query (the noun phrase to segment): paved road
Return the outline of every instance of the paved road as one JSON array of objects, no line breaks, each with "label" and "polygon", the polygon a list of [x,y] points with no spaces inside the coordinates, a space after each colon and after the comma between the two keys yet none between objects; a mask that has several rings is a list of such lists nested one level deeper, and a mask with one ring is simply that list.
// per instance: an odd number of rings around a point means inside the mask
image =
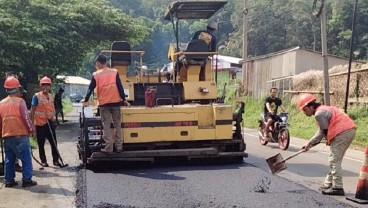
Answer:
[{"label": "paved road", "polygon": [[[320,144],[307,152],[299,155],[286,162],[288,168],[277,175],[279,176],[295,182],[316,191],[323,181],[329,169],[327,165],[327,159],[329,152],[329,148],[324,144]],[[308,140],[304,140],[296,138],[291,138],[291,144],[288,150],[284,151],[280,150],[275,142],[274,143],[263,146],[259,143],[257,131],[255,130],[247,129],[244,136],[247,146],[247,151],[249,154],[249,158],[245,161],[260,168],[269,172],[269,168],[265,160],[265,159],[280,153],[285,158],[298,151],[300,147]],[[355,194],[359,173],[364,155],[363,151],[357,150],[349,149],[344,158],[342,165],[344,177],[343,179],[345,192],[349,195]],[[344,197],[334,197],[335,199],[347,202]],[[352,205],[357,206],[356,204],[351,203]]]},{"label": "paved road", "polygon": [[[124,166],[111,168],[95,172],[83,169],[78,172],[77,191],[77,206],[92,208],[146,207],[249,207],[358,207],[358,205],[348,201],[343,197],[331,197],[323,196],[317,189],[327,172],[327,155],[328,149],[322,145],[287,162],[289,168],[275,176],[271,174],[267,165],[265,159],[280,152],[276,145],[263,146],[259,144],[255,130],[245,130],[245,137],[249,156],[242,164],[188,164],[184,162],[173,163],[167,162],[159,165],[137,166]],[[349,156],[344,161],[345,186],[347,193],[354,193],[361,163],[362,152],[356,151],[349,151]],[[283,151],[281,155],[285,157],[298,150],[305,141],[293,138],[293,142],[288,151]]]},{"label": "paved road", "polygon": [[[327,164],[327,159],[329,152],[329,147],[324,144],[319,144],[318,146],[314,147],[309,151],[301,154],[294,158],[286,162],[288,169],[278,174],[280,176],[301,184],[306,186],[314,190],[318,190],[318,188],[324,180],[329,168]],[[247,152],[249,153],[249,157],[246,161],[267,171],[269,168],[265,160],[265,159],[280,153],[284,158],[300,150],[300,148],[307,140],[295,138],[291,138],[291,144],[288,150],[284,151],[279,149],[277,143],[268,144],[264,146],[259,143],[257,131],[255,130],[247,129],[244,136],[247,144]],[[355,194],[355,192],[361,166],[363,161],[364,153],[360,150],[349,149],[346,154],[342,164],[344,177],[343,179],[345,192],[349,194]],[[336,198],[341,199],[341,196]]]}]

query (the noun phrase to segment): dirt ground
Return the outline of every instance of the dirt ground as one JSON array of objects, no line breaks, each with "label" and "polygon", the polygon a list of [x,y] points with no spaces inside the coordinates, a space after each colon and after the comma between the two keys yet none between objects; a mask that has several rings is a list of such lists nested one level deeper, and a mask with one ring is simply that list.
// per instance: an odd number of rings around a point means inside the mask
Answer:
[{"label": "dirt ground", "polygon": [[[22,174],[17,172],[16,175],[16,180],[19,184],[12,188],[5,188],[3,183],[4,179],[4,176],[0,176],[0,208],[25,208],[29,207],[36,208],[72,208],[76,207],[75,202],[76,190],[75,186],[76,180],[76,175],[80,162],[77,154],[76,143],[79,130],[78,125],[78,117],[76,112],[72,112],[65,118],[69,121],[58,126],[56,130],[59,151],[64,163],[69,165],[67,167],[61,168],[52,166],[51,148],[47,141],[45,146],[47,159],[50,166],[42,170],[40,165],[33,160],[33,180],[37,181],[38,185],[33,187],[26,188],[22,188],[21,184]],[[33,155],[39,160],[38,149],[33,149]]]}]

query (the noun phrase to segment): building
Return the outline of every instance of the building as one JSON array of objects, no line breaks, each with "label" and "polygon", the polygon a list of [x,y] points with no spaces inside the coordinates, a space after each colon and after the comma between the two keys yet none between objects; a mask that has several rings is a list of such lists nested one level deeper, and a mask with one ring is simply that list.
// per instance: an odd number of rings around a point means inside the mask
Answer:
[{"label": "building", "polygon": [[228,71],[231,78],[233,79],[237,78],[241,79],[242,66],[241,63],[242,59],[240,58],[228,56],[218,55],[214,57],[215,61],[213,63],[213,68],[218,70],[216,71]]},{"label": "building", "polygon": [[75,76],[71,76],[57,75],[57,77],[56,78],[62,82],[61,86],[63,87],[64,91],[64,92],[63,96],[68,97],[70,97],[70,95],[83,95],[83,96],[87,93],[88,87],[90,83],[90,80],[81,77]]},{"label": "building", "polygon": [[[312,69],[319,70],[323,70],[323,60],[320,52],[310,50],[299,47],[288,49],[260,56],[249,58],[246,62],[246,70],[244,74],[244,83],[243,83],[245,92],[255,98],[261,98],[269,94],[269,90],[271,87],[275,87],[279,88],[281,94],[285,90],[291,90],[292,82],[292,76]],[[332,55],[328,55],[328,60],[329,68],[338,65],[343,65],[348,63],[348,59]]]}]

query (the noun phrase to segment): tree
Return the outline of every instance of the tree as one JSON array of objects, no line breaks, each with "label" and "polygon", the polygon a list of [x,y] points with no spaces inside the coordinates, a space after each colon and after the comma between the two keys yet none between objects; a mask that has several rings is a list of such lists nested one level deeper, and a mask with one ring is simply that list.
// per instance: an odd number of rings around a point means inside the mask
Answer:
[{"label": "tree", "polygon": [[69,73],[74,74],[76,69],[80,68],[87,53],[98,47],[109,46],[113,40],[126,40],[135,45],[147,37],[148,33],[145,29],[145,24],[142,19],[132,18],[126,15],[120,11],[110,6],[108,2],[103,0],[0,0],[0,48],[2,71],[14,73],[24,72],[26,80],[36,82],[37,76],[42,75],[48,75],[53,77],[57,74],[62,73]]}]

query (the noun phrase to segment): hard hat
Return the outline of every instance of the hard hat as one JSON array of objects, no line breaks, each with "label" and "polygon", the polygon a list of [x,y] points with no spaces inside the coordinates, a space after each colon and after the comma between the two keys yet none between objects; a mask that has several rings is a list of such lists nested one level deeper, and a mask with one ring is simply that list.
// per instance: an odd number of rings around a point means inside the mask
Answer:
[{"label": "hard hat", "polygon": [[4,83],[4,88],[9,89],[19,88],[20,87],[20,83],[19,83],[18,79],[13,76],[8,76],[10,77],[7,77]]},{"label": "hard hat", "polygon": [[214,30],[218,30],[218,23],[214,22],[210,22],[209,24],[208,22],[207,28],[210,28]]},{"label": "hard hat", "polygon": [[316,97],[314,95],[307,93],[306,94],[302,94],[300,97],[298,102],[299,110],[302,111],[302,109],[310,103],[316,101]]},{"label": "hard hat", "polygon": [[51,86],[52,81],[51,83],[51,79],[46,76],[44,76],[40,81],[40,86],[43,84],[50,84]]}]

